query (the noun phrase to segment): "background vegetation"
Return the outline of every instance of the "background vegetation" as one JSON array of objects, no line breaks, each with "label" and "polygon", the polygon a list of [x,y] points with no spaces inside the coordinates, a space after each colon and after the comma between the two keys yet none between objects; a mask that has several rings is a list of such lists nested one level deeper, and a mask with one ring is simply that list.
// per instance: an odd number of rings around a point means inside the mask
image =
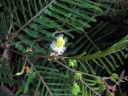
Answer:
[{"label": "background vegetation", "polygon": [[[0,0],[0,95],[3,96],[75,96],[73,95],[80,96],[127,96],[127,88],[128,84],[127,81],[128,67],[127,62],[128,52],[127,54],[128,48],[128,10],[127,8],[128,4],[128,0]],[[50,55],[52,51],[50,45],[56,38],[60,34],[64,34],[64,37],[69,38],[65,45],[67,49],[62,56],[58,56]]]}]

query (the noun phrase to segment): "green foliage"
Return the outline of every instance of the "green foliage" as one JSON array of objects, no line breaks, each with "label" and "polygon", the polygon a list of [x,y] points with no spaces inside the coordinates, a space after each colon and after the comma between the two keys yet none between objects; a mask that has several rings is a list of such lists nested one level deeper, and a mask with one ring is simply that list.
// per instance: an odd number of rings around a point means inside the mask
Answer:
[{"label": "green foliage", "polygon": [[69,66],[73,67],[77,67],[77,61],[75,60],[69,59],[68,62]]},{"label": "green foliage", "polygon": [[[116,72],[117,70],[123,66],[125,66],[125,60],[128,56],[127,52],[128,50],[128,36],[126,31],[120,32],[120,26],[127,29],[127,24],[123,24],[127,21],[127,11],[118,11],[118,1],[108,0],[45,0],[4,0],[0,2],[0,31],[1,29],[0,36],[0,79],[1,85],[8,84],[15,87],[14,82],[18,87],[15,91],[14,96],[17,96],[22,93],[29,95],[35,96],[39,93],[39,96],[71,96],[75,95],[80,96],[98,96],[102,95],[106,88],[103,81],[101,81],[101,77],[106,77],[109,73],[109,76],[116,78],[118,74],[111,74]],[[55,39],[58,34],[65,34],[69,41],[65,43],[66,51],[62,56],[50,55],[52,51],[50,45]],[[13,74],[17,74],[24,64],[30,67],[29,73],[27,78],[25,73],[15,78]],[[100,19],[108,16],[107,21]],[[18,83],[17,81],[22,81]],[[24,71],[26,72],[26,68]]]},{"label": "green foliage", "polygon": [[119,77],[118,76],[118,74],[114,73],[113,74],[112,73],[110,77],[115,78]]},{"label": "green foliage", "polygon": [[5,83],[10,85],[11,86],[17,83],[17,81],[13,79],[12,74],[12,69],[11,71],[10,66],[7,60],[1,56],[0,57],[0,78],[1,86],[5,85],[3,84]]},{"label": "green foliage", "polygon": [[76,73],[75,77],[77,80],[82,79],[82,74],[80,73]]},{"label": "green foliage", "polygon": [[111,92],[109,92],[108,96],[113,96],[115,95]]},{"label": "green foliage", "polygon": [[72,93],[76,96],[80,91],[80,89],[79,85],[76,84],[78,83],[73,83],[72,89]]},{"label": "green foliage", "polygon": [[98,88],[99,92],[103,93],[101,92],[104,92],[106,90],[106,86],[105,85],[100,79],[96,79],[97,85],[99,86],[99,90]]},{"label": "green foliage", "polygon": [[114,73],[112,73],[110,77],[113,79],[110,79],[116,83],[116,78],[118,78],[118,74]]},{"label": "green foliage", "polygon": [[28,75],[27,81],[25,85],[24,92],[25,94],[28,90],[29,85],[36,77],[36,72],[33,72],[33,69],[31,67],[29,71],[29,77]]}]

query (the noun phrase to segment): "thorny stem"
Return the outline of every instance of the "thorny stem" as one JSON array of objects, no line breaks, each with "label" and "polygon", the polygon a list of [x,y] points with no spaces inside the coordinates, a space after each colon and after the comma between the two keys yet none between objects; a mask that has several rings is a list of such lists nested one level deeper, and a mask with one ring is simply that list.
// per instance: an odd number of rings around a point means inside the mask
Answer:
[{"label": "thorny stem", "polygon": [[46,6],[41,10],[33,17],[26,23],[17,31],[6,41],[5,40],[4,45],[10,42],[10,40],[14,39],[21,30],[25,27],[32,21],[34,20],[34,18],[38,17],[41,13],[53,3],[54,3],[55,0],[52,1]]},{"label": "thorny stem", "polygon": [[128,79],[128,76],[123,76],[125,77],[115,77],[117,78],[106,77],[100,78],[102,79],[106,79],[104,80],[111,79],[118,79],[116,80],[121,79]]},{"label": "thorny stem", "polygon": [[[83,72],[77,71],[72,69],[67,66],[56,60],[54,61],[63,66],[72,72],[76,75],[76,74],[74,73],[79,72],[83,74]],[[94,90],[86,83],[81,79],[80,78],[81,82],[82,82],[91,90],[97,95],[100,96],[102,95],[99,94]],[[90,76],[92,76],[91,74]],[[88,73],[88,75],[89,75],[89,74]]]},{"label": "thorny stem", "polygon": [[[115,85],[111,86],[106,82],[106,78],[105,77],[101,79],[104,83],[106,87],[106,96],[108,96],[108,92],[111,91],[113,92],[111,93],[115,96],[116,85],[118,84],[119,85],[121,81],[120,82],[120,78],[118,81]],[[120,76],[121,77],[123,77],[125,72],[125,70],[123,70]],[[111,79],[109,78],[107,77],[107,79]],[[112,79],[113,79],[113,78],[112,77]]]},{"label": "thorny stem", "polygon": [[103,80],[103,81],[109,79],[116,79],[118,80],[118,83],[120,83],[120,80],[117,79],[120,79],[127,79],[128,77],[128,76],[124,76],[125,70],[123,70],[120,76],[121,77],[112,78],[114,77],[110,78],[112,77],[104,77],[100,79]]},{"label": "thorny stem", "polygon": [[34,70],[37,74],[46,88],[48,91],[50,95],[50,96],[54,96],[53,95],[49,88],[45,82],[42,77],[33,65],[33,63],[31,63],[31,62],[27,57],[26,59]]}]

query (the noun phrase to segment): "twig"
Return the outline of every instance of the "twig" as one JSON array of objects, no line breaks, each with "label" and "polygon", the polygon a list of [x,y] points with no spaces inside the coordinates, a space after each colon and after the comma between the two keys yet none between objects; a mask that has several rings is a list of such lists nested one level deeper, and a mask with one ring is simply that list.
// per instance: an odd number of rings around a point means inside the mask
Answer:
[{"label": "twig", "polygon": [[94,46],[98,51],[99,49],[95,44],[90,38],[87,34],[87,32],[84,32],[84,33],[87,38]]},{"label": "twig", "polygon": [[92,91],[97,95],[100,96],[102,96],[94,90],[85,82],[81,79],[80,78],[81,82],[82,82]]},{"label": "twig", "polygon": [[56,62],[63,66],[69,70],[75,73],[78,72],[85,75],[95,78],[100,78],[100,77],[89,74],[79,71],[72,69],[69,67],[56,60],[54,61]]},{"label": "twig", "polygon": [[[76,72],[84,73],[83,72],[77,71],[72,69],[67,66],[56,60],[54,61],[61,65],[65,67],[66,68],[71,71],[72,71],[77,77]],[[80,78],[81,82],[82,82],[91,90],[97,95],[100,96],[102,95],[99,94],[94,90],[86,83],[81,79]],[[92,75],[89,75],[88,73],[88,75],[92,77]],[[94,76],[93,75],[93,77],[94,77]]]},{"label": "twig", "polygon": [[[5,49],[2,56],[5,58],[7,59],[5,60],[9,60],[9,50]],[[10,23],[10,27],[9,28],[8,33],[9,35],[12,28],[12,23]],[[5,47],[8,48],[10,47],[10,44],[5,44]],[[6,34],[6,40],[8,40],[8,36]],[[4,45],[3,43],[2,45]]]},{"label": "twig", "polygon": [[27,57],[26,59],[30,64],[31,66],[37,74],[46,88],[48,91],[50,95],[50,96],[54,96],[53,95],[49,88],[45,82],[42,77],[33,65],[33,63],[31,63],[31,62]]},{"label": "twig", "polygon": [[[107,83],[106,80],[108,79],[112,79],[114,78],[106,77],[108,78],[104,77],[101,79],[103,81],[106,87],[106,96],[108,96],[108,92],[111,91],[112,91],[113,96],[115,96],[115,92],[117,84],[119,85],[121,81],[120,82],[120,78],[116,83],[116,84],[112,86]],[[123,70],[120,76],[121,77],[123,77],[125,72],[125,70]]]},{"label": "twig", "polygon": [[[10,23],[10,28],[9,26],[8,34],[12,33],[11,32],[12,27],[12,23]],[[8,39],[8,38],[7,37],[7,39]]]},{"label": "twig", "polygon": [[26,23],[17,31],[6,41],[5,40],[4,45],[10,42],[10,40],[14,39],[21,30],[25,27],[32,21],[34,20],[34,18],[38,17],[41,13],[53,3],[54,3],[55,0],[52,0],[50,3],[41,10],[33,17]]},{"label": "twig", "polygon": [[[45,56],[34,54],[28,54],[22,53],[18,51],[16,51],[12,49],[0,46],[0,48],[6,49],[16,53],[23,56],[28,56],[35,57],[46,58],[50,58],[52,56]],[[58,56],[58,58],[59,58],[59,57]],[[61,57],[60,56],[60,58],[61,58]]]}]

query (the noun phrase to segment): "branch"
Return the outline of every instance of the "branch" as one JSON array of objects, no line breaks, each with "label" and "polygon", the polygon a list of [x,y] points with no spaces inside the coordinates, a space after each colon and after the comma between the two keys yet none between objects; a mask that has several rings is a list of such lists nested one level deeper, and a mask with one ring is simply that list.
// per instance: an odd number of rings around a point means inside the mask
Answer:
[{"label": "branch", "polygon": [[52,1],[46,6],[41,10],[33,17],[26,23],[17,31],[6,41],[5,40],[4,45],[10,42],[10,40],[14,39],[21,30],[25,27],[37,17],[46,9],[53,3],[54,3],[55,0]]},{"label": "branch", "polygon": [[[63,66],[72,72],[73,72],[77,77],[76,72],[79,72],[83,74],[83,72],[77,71],[72,69],[67,66],[56,60],[54,61]],[[81,79],[79,80],[84,83],[85,87],[86,86],[97,95],[100,96],[102,95],[99,94],[94,90],[86,83]],[[90,74],[87,75],[92,77],[92,75],[88,75]],[[86,74],[86,73],[85,72],[85,74]]]},{"label": "branch", "polygon": [[[119,79],[115,85],[112,86],[110,85],[106,82],[107,79],[115,79],[116,78],[104,77],[101,79],[104,83],[106,87],[107,90],[106,90],[106,96],[108,96],[108,93],[109,91],[112,91],[113,96],[115,96],[116,85],[118,84],[119,85],[121,81],[120,81],[120,79],[118,78]],[[125,70],[122,71],[121,75],[120,75],[120,78],[124,76]],[[116,79],[117,79],[117,78]]]},{"label": "branch", "polygon": [[50,95],[50,96],[54,96],[53,95],[49,88],[45,82],[42,77],[33,65],[33,63],[31,63],[31,62],[27,57],[26,59],[34,70],[37,74],[46,88],[48,91]]}]

